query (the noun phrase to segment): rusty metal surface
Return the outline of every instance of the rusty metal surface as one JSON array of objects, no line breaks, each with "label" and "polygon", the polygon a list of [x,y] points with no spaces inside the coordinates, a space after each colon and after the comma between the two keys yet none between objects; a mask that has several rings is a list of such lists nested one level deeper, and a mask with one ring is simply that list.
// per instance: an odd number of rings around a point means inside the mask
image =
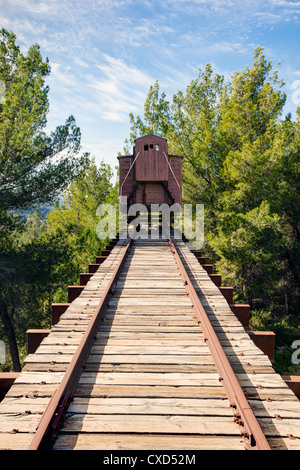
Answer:
[{"label": "rusty metal surface", "polygon": [[45,337],[47,337],[51,330],[49,329],[29,329],[26,331],[27,341],[27,354],[34,354],[41,342]]},{"label": "rusty metal surface", "polygon": [[119,164],[119,174],[120,196],[127,196],[129,204],[139,203],[148,206],[152,204],[165,204],[182,203],[182,162],[183,156],[168,154],[168,143],[166,139],[151,134],[135,139],[135,145],[133,149],[133,155],[118,156]]},{"label": "rusty metal surface", "polygon": [[5,396],[7,392],[13,384],[15,380],[19,377],[20,373],[21,372],[0,372],[0,402]]},{"label": "rusty metal surface", "polygon": [[122,269],[131,245],[132,241],[131,239],[127,241],[126,247],[112,277],[107,286],[100,302],[88,326],[63,378],[61,383],[52,396],[44,413],[43,414],[36,432],[27,450],[41,450],[46,441],[58,427],[61,419],[71,399],[81,374],[87,358],[102,320],[105,311],[112,294],[114,286],[117,281]]},{"label": "rusty metal surface", "polygon": [[248,331],[248,333],[254,343],[258,347],[267,355],[272,363],[276,362],[275,361],[274,357],[275,351],[275,333],[271,331]]},{"label": "rusty metal surface", "polygon": [[234,414],[235,420],[243,429],[242,433],[248,445],[246,446],[250,449],[265,450],[271,450],[267,440],[248,402],[225,353],[196,292],[182,260],[176,246],[176,242],[170,239],[169,244],[173,253],[176,262],[184,280],[186,288],[193,305],[200,325],[216,365],[220,379],[224,387]]},{"label": "rusty metal surface", "polygon": [[283,379],[296,396],[300,401],[300,376],[294,376],[288,375],[290,376],[282,376]]},{"label": "rusty metal surface", "polygon": [[152,134],[136,139],[135,144],[134,154],[140,153],[136,163],[136,181],[152,181],[150,182],[159,181],[168,181],[168,165],[166,160],[163,155],[163,152],[168,153],[168,145],[166,140]]}]

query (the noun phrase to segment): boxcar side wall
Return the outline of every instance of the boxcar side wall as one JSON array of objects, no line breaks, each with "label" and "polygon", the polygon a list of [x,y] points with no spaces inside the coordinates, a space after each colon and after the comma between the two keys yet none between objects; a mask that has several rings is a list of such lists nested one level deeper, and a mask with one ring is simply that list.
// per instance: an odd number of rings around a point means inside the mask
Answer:
[{"label": "boxcar side wall", "polygon": [[168,169],[168,188],[173,198],[175,203],[182,203],[182,156],[169,155],[170,166]]},{"label": "boxcar side wall", "polygon": [[125,156],[119,157],[119,178],[120,184],[119,182],[120,188],[119,186],[120,191],[119,192],[121,196],[125,196],[129,197],[132,192],[134,187],[135,173],[135,169],[134,167],[129,171],[133,162],[133,155],[131,156]]},{"label": "boxcar side wall", "polygon": [[135,149],[134,153],[137,157],[136,162],[136,181],[149,181],[153,182],[158,181],[168,181],[168,164],[165,157],[168,153],[168,145],[166,140],[153,135],[151,135],[136,140]]},{"label": "boxcar side wall", "polygon": [[140,138],[136,139],[132,155],[118,157],[119,161],[120,189],[120,195],[127,197],[129,204],[140,203],[149,207],[152,204],[165,204],[182,203],[182,157],[175,155],[168,155],[168,144],[166,139],[151,134]]}]

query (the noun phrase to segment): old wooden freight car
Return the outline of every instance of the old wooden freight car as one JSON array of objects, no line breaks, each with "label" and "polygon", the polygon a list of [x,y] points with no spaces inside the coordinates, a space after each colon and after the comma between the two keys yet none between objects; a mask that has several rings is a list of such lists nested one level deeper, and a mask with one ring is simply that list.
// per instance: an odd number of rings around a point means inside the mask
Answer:
[{"label": "old wooden freight car", "polygon": [[120,196],[126,196],[128,205],[135,204],[143,204],[150,210],[152,204],[161,204],[165,203],[171,205],[175,203],[182,204],[182,156],[168,154],[168,144],[167,139],[151,134],[136,139],[132,155],[119,156],[120,190]]}]

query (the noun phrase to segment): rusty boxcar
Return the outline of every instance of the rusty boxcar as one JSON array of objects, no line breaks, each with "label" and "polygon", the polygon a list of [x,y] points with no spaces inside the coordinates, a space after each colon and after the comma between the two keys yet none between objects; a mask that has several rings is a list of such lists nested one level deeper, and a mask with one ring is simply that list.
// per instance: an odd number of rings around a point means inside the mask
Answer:
[{"label": "rusty boxcar", "polygon": [[166,139],[152,134],[150,134],[136,139],[132,155],[119,156],[119,192],[120,196],[126,196],[128,205],[135,204],[142,204],[149,208],[153,204],[161,204],[165,203],[171,205],[175,203],[182,204],[182,156],[168,154],[168,143]]}]

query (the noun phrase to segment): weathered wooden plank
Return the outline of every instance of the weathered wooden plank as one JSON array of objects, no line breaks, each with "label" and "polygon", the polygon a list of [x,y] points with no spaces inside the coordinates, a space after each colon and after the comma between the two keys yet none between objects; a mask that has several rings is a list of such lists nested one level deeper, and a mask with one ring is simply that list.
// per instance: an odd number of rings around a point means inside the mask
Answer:
[{"label": "weathered wooden plank", "polygon": [[0,421],[3,414],[7,414],[18,415],[19,413],[28,414],[42,414],[46,407],[49,402],[49,397],[38,397],[34,398],[30,396],[29,397],[25,397],[5,397],[1,403],[0,414]]},{"label": "weathered wooden plank", "polygon": [[243,440],[239,436],[235,437],[229,436],[215,436],[187,435],[173,434],[169,435],[153,434],[142,435],[136,434],[82,434],[75,435],[64,434],[59,437],[54,446],[54,450],[123,450],[173,450],[177,451],[184,450],[244,450]]},{"label": "weathered wooden plank", "polygon": [[[94,363],[132,363],[136,364],[140,363],[151,364],[203,364],[204,362],[207,364],[215,364],[207,351],[207,356],[189,355],[176,355],[168,354],[170,355],[160,354],[124,354],[120,355],[114,354],[113,355],[107,354],[90,354],[87,364]],[[72,359],[73,355],[64,354],[53,356],[53,354],[34,354],[27,356],[25,364],[36,363],[46,363],[50,365],[57,363],[69,363]]]},{"label": "weathered wooden plank", "polygon": [[[24,383],[26,384],[20,383],[22,384],[14,384],[9,390],[6,395],[6,397],[24,397],[28,396],[35,397],[51,397],[57,388],[57,384],[46,384]],[[0,433],[1,431],[1,422],[0,424]]]},{"label": "weathered wooden plank", "polygon": [[259,400],[251,400],[251,408],[255,411],[255,415],[260,417],[275,418],[279,420],[283,418],[297,418],[299,421],[300,426],[300,401],[280,401],[276,400],[275,402],[271,401],[265,401],[263,402]]},{"label": "weathered wooden plank", "polygon": [[[129,372],[157,372],[161,373],[172,372],[199,373],[207,372],[206,373],[211,372],[213,365],[208,363],[200,364],[185,364],[187,363],[179,364],[176,363],[172,364],[160,364],[154,363],[150,364],[146,363],[120,363],[118,362],[108,363],[96,361],[97,362],[88,362],[85,367],[85,372]],[[49,365],[48,363],[31,363],[25,365],[24,369],[28,371],[32,371],[47,372]],[[69,363],[57,363],[51,366],[51,369],[55,372],[66,371]],[[252,372],[251,368],[238,368],[238,372]]]},{"label": "weathered wooden plank", "polygon": [[[149,354],[164,355],[169,354],[173,355],[177,354],[186,355],[207,355],[211,357],[208,349],[206,345],[194,346],[190,346],[182,345],[174,346],[172,344],[158,345],[154,342],[151,347],[146,345],[141,349],[140,344],[128,344],[124,341],[125,344],[121,345],[112,345],[109,343],[101,345],[97,340],[91,350],[91,354],[140,354],[138,355]],[[38,347],[38,354],[54,354],[59,352],[62,354],[72,354],[77,350],[76,345],[70,344],[71,345],[65,344],[63,348],[62,345],[47,345],[49,344]]]},{"label": "weathered wooden plank", "polygon": [[21,450],[23,451],[27,449],[32,439],[34,434],[28,432],[24,433],[20,433],[0,432],[0,450]]},{"label": "weathered wooden plank", "polygon": [[205,399],[208,397],[215,398],[227,397],[222,386],[211,386],[207,384],[189,386],[183,385],[147,385],[117,384],[117,385],[88,383],[79,383],[76,392],[76,396],[95,397],[169,397],[182,397],[201,398]]},{"label": "weathered wooden plank", "polygon": [[170,398],[154,398],[150,399],[146,397],[136,398],[75,398],[72,402],[68,410],[70,413],[89,414],[140,414],[177,415],[181,414],[185,415],[208,416],[212,415],[219,416],[227,416],[232,417],[232,413],[227,400],[223,398],[219,399],[210,399],[204,400],[200,399]]},{"label": "weathered wooden plank", "polygon": [[0,437],[2,433],[35,433],[37,427],[41,416],[38,414],[30,414],[22,415],[17,413],[16,412],[14,416],[11,412],[6,414],[4,413],[0,415],[1,419],[1,424]]},{"label": "weathered wooden plank", "polygon": [[172,415],[168,416],[164,415],[135,415],[134,419],[128,417],[128,415],[100,415],[102,416],[88,414],[82,415],[75,414],[67,415],[64,422],[64,432],[82,432],[97,433],[118,432],[122,433],[127,432],[150,433],[170,433],[214,435],[236,435],[240,436],[240,431],[237,425],[233,421],[233,417],[203,416],[200,417],[196,416]]},{"label": "weathered wooden plank", "polygon": [[266,417],[262,418],[258,417],[258,421],[263,431],[266,436],[279,437],[287,437],[291,435],[296,438],[300,439],[300,420],[291,418],[283,419],[270,418]]},{"label": "weathered wooden plank", "polygon": [[109,384],[120,385],[124,384],[143,385],[196,385],[217,386],[217,387],[221,386],[219,380],[219,375],[215,373],[202,374],[158,373],[132,373],[128,374],[124,373],[100,373],[96,374],[88,373],[82,373],[79,383],[83,384]]},{"label": "weathered wooden plank", "polygon": [[56,384],[60,383],[62,379],[64,374],[63,373],[53,372],[46,373],[30,372],[22,371],[18,378],[15,380],[14,385],[25,384],[45,385],[46,384]]},{"label": "weathered wooden plank", "polygon": [[[134,433],[134,448],[160,448],[198,448],[223,448],[225,442],[235,448],[244,448],[239,428],[233,421],[226,396],[184,286],[166,242],[138,241],[131,251],[117,285],[78,386],[63,429],[66,434],[59,437],[57,448],[98,448],[105,441],[105,448],[131,448],[130,433]],[[300,403],[282,379],[274,371],[269,360],[252,342],[219,290],[210,279],[207,273],[185,246],[180,242],[182,254],[188,261],[193,283],[250,403],[275,448],[299,448]],[[18,422],[21,414],[21,430],[26,439],[20,441],[20,446],[24,445],[33,428],[67,367],[112,275],[124,246],[114,248],[109,256],[90,279],[80,295],[68,308],[34,355],[27,356],[23,371],[0,407],[0,415],[4,420],[4,428],[0,423],[0,448],[7,440],[13,418]],[[74,440],[69,431],[79,433]],[[297,439],[287,438],[292,433]]]}]

